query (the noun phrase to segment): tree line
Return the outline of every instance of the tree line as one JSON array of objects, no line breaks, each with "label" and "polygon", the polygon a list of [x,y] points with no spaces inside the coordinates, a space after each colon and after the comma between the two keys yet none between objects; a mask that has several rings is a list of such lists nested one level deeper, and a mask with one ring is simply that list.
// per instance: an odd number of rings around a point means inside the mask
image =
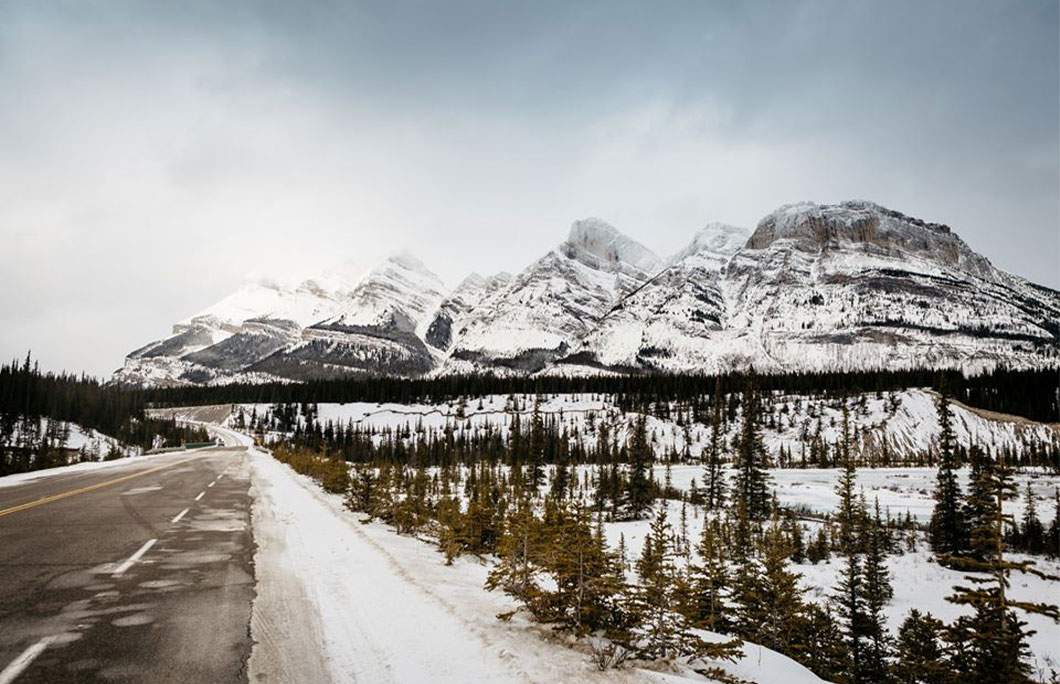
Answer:
[{"label": "tree line", "polygon": [[[302,383],[231,384],[220,386],[194,386],[129,390],[151,406],[166,406],[241,403],[283,404],[341,402],[435,403],[454,400],[462,396],[570,394],[607,394],[615,397],[623,409],[647,412],[648,407],[676,401],[688,401],[710,397],[719,383],[722,394],[739,394],[747,382],[748,372],[733,372],[720,375],[686,374],[665,374],[573,377],[567,376],[514,377],[483,374],[411,379],[392,377],[361,377],[332,380],[315,380]],[[966,377],[961,372],[926,369],[754,374],[760,391],[843,396],[863,392],[884,392],[919,387],[939,387],[944,382],[954,398],[973,406],[1044,422],[1060,422],[1060,399],[1057,394],[1058,380],[1057,369],[1031,370],[996,369],[988,373]]]},{"label": "tree line", "polygon": [[25,359],[0,365],[0,475],[52,467],[87,458],[113,458],[123,455],[122,447],[108,445],[101,454],[76,453],[66,448],[71,422],[113,438],[122,445],[142,449],[188,441],[203,441],[208,438],[202,429],[179,426],[173,421],[145,417],[142,395],[115,387],[102,385],[92,378],[63,373],[44,373],[28,353]]}]

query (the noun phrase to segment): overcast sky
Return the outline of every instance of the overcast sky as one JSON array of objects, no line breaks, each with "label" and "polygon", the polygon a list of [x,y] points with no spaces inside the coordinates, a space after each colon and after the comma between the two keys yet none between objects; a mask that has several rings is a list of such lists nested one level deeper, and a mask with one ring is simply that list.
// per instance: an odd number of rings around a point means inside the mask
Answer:
[{"label": "overcast sky", "polygon": [[8,0],[0,4],[0,359],[34,352],[44,367],[110,374],[130,350],[167,334],[171,324],[222,298],[250,276],[305,277],[351,259],[370,260],[408,248],[452,284],[469,272],[517,271],[562,240],[574,219],[597,215],[664,256],[681,248],[706,222],[721,221],[749,227],[782,203],[866,198],[928,220],[944,222],[1002,269],[1060,288],[1060,51],[1056,0],[979,1],[585,2],[337,2],[156,2]]}]

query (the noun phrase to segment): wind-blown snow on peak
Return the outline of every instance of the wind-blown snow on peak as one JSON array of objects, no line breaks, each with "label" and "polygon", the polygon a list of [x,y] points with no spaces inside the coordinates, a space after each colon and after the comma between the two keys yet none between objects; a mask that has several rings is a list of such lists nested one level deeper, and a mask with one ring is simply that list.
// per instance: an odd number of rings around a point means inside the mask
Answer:
[{"label": "wind-blown snow on peak", "polygon": [[501,368],[524,372],[539,370],[574,350],[580,341],[621,298],[642,286],[663,267],[663,262],[653,253],[600,219],[590,218],[573,222],[567,240],[513,278],[509,284],[483,299],[480,305],[467,316],[454,338],[447,365],[447,369],[472,371],[487,368]]},{"label": "wind-blown snow on peak", "polygon": [[443,282],[418,259],[407,253],[400,253],[389,257],[366,274],[350,294],[339,315],[321,324],[321,327],[338,326],[397,326],[410,332],[419,332],[429,324],[428,316],[437,308],[447,291]]},{"label": "wind-blown snow on peak", "polygon": [[609,224],[599,218],[591,217],[573,222],[567,241],[559,247],[567,256],[578,259],[595,268],[608,271],[622,270],[623,266],[631,266],[648,275],[655,274],[664,264],[653,252],[639,243],[621,233]]},{"label": "wind-blown snow on peak", "polygon": [[747,243],[750,233],[747,229],[722,223],[713,222],[708,224],[698,232],[690,244],[678,252],[668,262],[674,264],[692,255],[706,253],[722,257],[728,257],[734,254]]}]

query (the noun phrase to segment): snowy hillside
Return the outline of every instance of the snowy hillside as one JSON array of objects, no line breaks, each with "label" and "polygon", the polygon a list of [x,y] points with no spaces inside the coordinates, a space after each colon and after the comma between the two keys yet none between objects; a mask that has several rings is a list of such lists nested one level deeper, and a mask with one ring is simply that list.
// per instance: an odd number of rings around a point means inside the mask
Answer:
[{"label": "snowy hillside", "polygon": [[[358,403],[317,405],[316,420],[322,424],[351,425],[375,431],[379,438],[385,433],[408,428],[410,436],[442,435],[446,427],[475,434],[497,429],[503,437],[517,412],[525,425],[534,410],[534,397],[489,396],[469,399],[463,408],[456,402],[437,404],[380,404]],[[938,435],[934,394],[916,389],[899,392],[859,395],[851,400],[850,423],[856,451],[865,464],[914,463],[924,462]],[[841,436],[842,406],[832,399],[777,394],[764,403],[763,436],[766,450],[776,463],[784,456],[790,466],[812,466],[830,456]],[[1060,425],[989,418],[984,413],[952,403],[953,426],[958,445],[1008,449],[1014,455],[1047,447],[1060,448]],[[537,409],[546,420],[555,420],[559,429],[566,427],[572,440],[579,440],[591,448],[605,423],[612,438],[623,444],[638,414],[623,412],[609,396],[572,394],[542,397]],[[710,441],[709,416],[699,421],[675,403],[668,419],[647,415],[649,435],[658,454],[672,453],[695,460],[702,456]],[[268,404],[238,406],[228,420],[229,425],[246,424],[252,414],[266,420],[273,408]],[[738,437],[739,419],[722,423],[722,442],[731,445]]]},{"label": "snowy hillside", "polygon": [[833,205],[806,203],[783,206],[762,220],[753,233],[721,224],[709,224],[683,249],[665,261],[598,218],[576,221],[564,242],[514,276],[468,277],[451,291],[416,258],[401,254],[367,270],[353,264],[292,287],[266,281],[249,284],[210,308],[175,325],[171,336],[130,353],[114,381],[136,385],[199,384],[293,380],[374,374],[414,377],[465,372],[584,374],[606,372],[721,372],[753,366],[760,371],[812,371],[935,367],[977,372],[997,367],[1038,368],[1060,364],[1060,293],[998,270],[945,226],[910,217],[870,202],[854,201]]},{"label": "snowy hillside", "polygon": [[62,458],[69,462],[88,461],[98,461],[110,456],[120,456],[139,455],[140,449],[136,447],[130,447],[107,435],[71,422],[41,418],[36,421],[22,419],[15,423],[13,431],[6,438],[0,435],[0,451],[11,449],[27,449],[35,453],[43,451],[58,452],[63,454]]}]

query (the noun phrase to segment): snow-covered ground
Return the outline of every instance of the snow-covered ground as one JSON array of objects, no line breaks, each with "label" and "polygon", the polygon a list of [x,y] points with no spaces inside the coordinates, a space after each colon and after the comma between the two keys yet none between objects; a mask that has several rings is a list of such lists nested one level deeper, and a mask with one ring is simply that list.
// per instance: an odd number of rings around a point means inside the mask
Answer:
[{"label": "snow-covered ground", "polygon": [[[635,666],[601,672],[591,663],[587,649],[517,615],[509,622],[498,621],[496,614],[516,608],[508,596],[483,589],[489,562],[463,556],[448,567],[436,546],[415,538],[399,536],[379,521],[365,524],[344,508],[340,496],[325,494],[315,483],[260,451],[252,451],[254,498],[253,521],[258,550],[255,560],[258,588],[251,628],[256,645],[249,663],[251,680],[398,683],[512,683],[565,684],[572,682],[645,683],[649,682],[710,681],[690,671],[658,665],[660,672]],[[756,682],[810,684],[822,681],[793,661],[770,650],[748,645],[740,662],[720,664],[726,671]]]},{"label": "snow-covered ground", "polygon": [[[912,608],[931,613],[945,621],[951,621],[968,610],[944,600],[955,584],[966,584],[963,573],[944,568],[936,564],[921,533],[917,551],[887,558],[895,596],[885,611],[892,636]],[[935,470],[921,468],[879,470],[858,469],[858,483],[864,490],[870,506],[878,494],[882,507],[886,504],[893,516],[904,516],[907,510],[924,520],[930,517]],[[835,511],[839,502],[834,490],[839,471],[833,469],[812,471],[770,470],[779,502],[784,505],[805,505],[820,513]],[[1030,628],[1037,631],[1029,640],[1035,666],[1060,670],[1060,626],[1045,617],[1025,616]],[[794,566],[803,576],[801,582],[811,600],[823,601],[833,592],[839,568],[835,558],[831,562],[818,564],[805,563]],[[1013,599],[1060,604],[1060,582],[1041,578],[1025,573],[1013,573],[1011,592]],[[614,522],[604,525],[609,545],[616,549],[622,539],[630,562],[639,557],[651,520]],[[1056,487],[1060,487],[1060,476],[1021,475],[1016,478],[1022,484],[1029,481],[1037,495],[1043,495],[1051,503],[1039,502],[1039,515],[1047,525],[1054,514],[1051,502]],[[674,466],[671,474],[674,487],[686,488],[693,477],[700,478],[702,468],[687,466]],[[704,520],[695,507],[687,506],[686,514],[689,541],[694,546],[701,533]],[[1038,570],[1060,577],[1060,560],[1017,555],[1017,559],[1036,560]],[[668,504],[668,518],[675,530],[679,529],[682,505],[671,500]],[[809,542],[816,533],[817,523],[810,522],[804,538]],[[1022,502],[1008,502],[1018,516],[1022,510]],[[664,468],[656,468],[655,476],[662,482]],[[967,473],[961,473],[962,487]]]},{"label": "snow-covered ground", "polygon": [[[534,409],[535,396],[494,395],[468,398],[463,406],[455,401],[433,404],[363,403],[322,403],[317,405],[318,421],[378,429],[407,427],[439,432],[449,424],[456,429],[481,430],[490,425],[505,432],[517,410],[524,421]],[[921,457],[933,448],[938,432],[935,394],[925,390],[909,389],[905,391],[861,394],[850,401],[850,427],[857,451],[866,457],[888,451],[893,459]],[[780,394],[766,398],[762,435],[768,452],[776,458],[782,448],[798,463],[816,437],[830,448],[841,438],[842,407],[833,398]],[[1040,423],[988,413],[952,403],[951,411],[957,443],[966,446],[977,445],[991,449],[1006,447],[1016,455],[1033,446],[1060,444],[1060,425]],[[541,395],[539,406],[541,414],[566,426],[573,436],[578,436],[588,445],[595,444],[598,426],[608,423],[612,437],[624,442],[628,430],[639,414],[621,412],[611,396],[594,394]],[[647,427],[658,452],[686,453],[697,459],[709,443],[712,428],[705,422],[695,422],[688,411],[675,404],[667,421],[649,415]],[[269,404],[236,405],[228,424],[233,425],[240,415],[265,415],[273,408]],[[730,443],[739,430],[739,415],[725,426],[724,441]]]},{"label": "snow-covered ground", "polygon": [[[101,459],[113,448],[124,453],[131,449],[112,437],[75,423],[63,421],[55,421],[42,416],[39,420],[39,427],[36,435],[32,435],[33,430],[32,425],[26,432],[30,433],[34,442],[38,441],[48,434],[50,428],[51,434],[58,437],[52,446],[56,448],[80,451],[90,458]],[[15,430],[6,442],[12,446],[21,443],[23,426],[20,421],[15,426]]]},{"label": "snow-covered ground", "polygon": [[[904,518],[908,512],[917,521],[925,523],[930,519],[934,504],[933,496],[937,471],[933,468],[860,468],[857,472],[857,485],[871,507],[878,498],[883,513],[895,518]],[[839,498],[834,490],[839,470],[834,469],[770,469],[769,473],[779,502],[784,506],[804,508],[813,513],[827,513],[837,509]],[[1038,515],[1046,521],[1052,520],[1054,495],[1060,487],[1060,476],[1035,470],[1016,473],[1013,479],[1020,489],[1020,498],[1005,502],[1005,510],[1019,518],[1024,512],[1024,489],[1029,483],[1036,499]],[[693,478],[702,489],[704,468],[696,465],[672,465],[670,478],[674,487],[689,491]],[[958,480],[963,491],[967,492],[969,473],[968,467],[958,470]],[[656,479],[662,483],[666,476],[666,466],[655,466],[654,471]]]}]

